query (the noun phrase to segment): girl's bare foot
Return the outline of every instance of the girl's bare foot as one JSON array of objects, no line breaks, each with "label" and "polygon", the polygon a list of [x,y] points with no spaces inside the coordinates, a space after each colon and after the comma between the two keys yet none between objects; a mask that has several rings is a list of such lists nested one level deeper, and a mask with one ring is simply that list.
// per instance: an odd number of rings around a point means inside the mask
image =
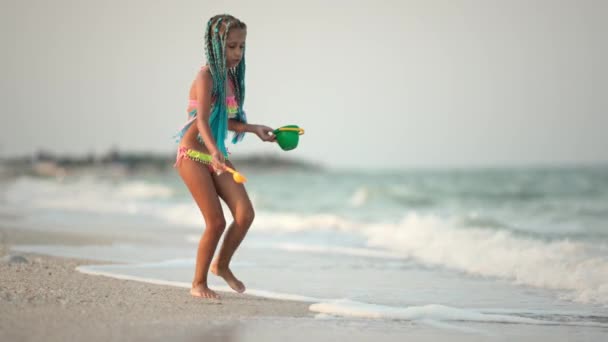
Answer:
[{"label": "girl's bare foot", "polygon": [[192,287],[190,291],[191,295],[195,297],[207,298],[212,299],[218,299],[220,298],[218,294],[210,289],[205,285],[201,284]]},{"label": "girl's bare foot", "polygon": [[243,293],[246,289],[244,284],[234,276],[234,275],[228,267],[224,268],[219,268],[217,264],[213,263],[210,267],[210,271],[214,274],[223,278],[232,289],[239,293]]}]

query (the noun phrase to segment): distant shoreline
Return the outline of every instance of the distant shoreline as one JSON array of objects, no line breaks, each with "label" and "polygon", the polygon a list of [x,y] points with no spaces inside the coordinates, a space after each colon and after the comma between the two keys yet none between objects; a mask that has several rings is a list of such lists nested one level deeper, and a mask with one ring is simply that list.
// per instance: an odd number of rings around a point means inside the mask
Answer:
[{"label": "distant shoreline", "polygon": [[[99,156],[91,154],[84,156],[61,156],[47,152],[39,152],[32,155],[28,155],[0,158],[0,174],[8,177],[25,174],[40,176],[62,177],[70,174],[76,174],[93,170],[99,170],[104,169],[112,174],[122,175],[135,172],[166,172],[172,170],[175,159],[174,154],[170,154],[146,152],[119,152],[115,150]],[[245,156],[237,156],[231,157],[232,161],[242,168],[265,169],[295,169],[311,171],[319,171],[325,169],[322,165],[300,159],[280,157],[268,154],[252,154]]]}]

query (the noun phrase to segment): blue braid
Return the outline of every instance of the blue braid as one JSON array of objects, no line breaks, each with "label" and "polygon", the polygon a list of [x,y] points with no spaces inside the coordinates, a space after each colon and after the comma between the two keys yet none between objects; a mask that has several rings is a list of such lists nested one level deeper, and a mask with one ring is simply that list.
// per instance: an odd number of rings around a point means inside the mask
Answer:
[{"label": "blue braid", "polygon": [[220,27],[223,18],[221,16],[215,23],[211,37],[212,48],[213,53],[216,58],[208,61],[213,80],[213,84],[212,97],[215,97],[214,105],[210,114],[209,123],[210,127],[218,148],[224,155],[227,155],[227,150],[225,144],[225,139],[227,131],[227,116],[225,102],[225,61],[224,48],[225,46],[223,36],[220,35]]}]

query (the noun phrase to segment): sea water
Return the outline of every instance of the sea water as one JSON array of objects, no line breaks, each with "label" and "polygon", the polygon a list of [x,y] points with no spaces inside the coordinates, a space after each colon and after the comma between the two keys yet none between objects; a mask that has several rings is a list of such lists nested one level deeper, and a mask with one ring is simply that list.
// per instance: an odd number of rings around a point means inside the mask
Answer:
[{"label": "sea water", "polygon": [[[601,166],[562,167],[368,171],[354,170],[246,170],[249,181],[246,185],[256,211],[254,223],[232,262],[233,271],[246,284],[249,294],[310,302],[310,310],[320,318],[379,320],[388,322],[411,321],[433,322],[462,328],[468,324],[506,323],[542,326],[575,326],[579,329],[596,329],[600,335],[608,331],[608,168]],[[15,250],[110,261],[107,265],[80,266],[80,272],[186,287],[191,286],[196,249],[205,224],[187,189],[175,173],[133,173],[116,178],[92,172],[58,179],[24,176],[3,180],[2,219],[15,227],[78,232],[112,237],[114,244],[93,246],[31,245],[15,246]],[[220,279],[210,275],[211,288],[230,290]],[[228,223],[231,219],[229,209],[223,207]]]}]

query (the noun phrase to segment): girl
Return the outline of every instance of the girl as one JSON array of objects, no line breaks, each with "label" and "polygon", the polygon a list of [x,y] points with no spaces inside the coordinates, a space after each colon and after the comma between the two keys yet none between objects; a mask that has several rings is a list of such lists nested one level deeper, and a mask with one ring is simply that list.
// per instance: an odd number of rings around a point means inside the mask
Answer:
[{"label": "girl", "polygon": [[[229,267],[232,256],[246,234],[254,218],[254,211],[251,202],[243,185],[235,182],[229,173],[223,172],[226,166],[234,167],[227,159],[228,155],[224,141],[228,130],[236,132],[232,143],[240,141],[246,132],[255,133],[262,141],[275,141],[271,127],[248,124],[243,109],[245,90],[244,78],[245,74],[245,56],[246,24],[231,15],[216,15],[208,21],[205,36],[205,48],[207,63],[198,73],[190,89],[188,106],[189,120],[177,135],[179,144],[175,167],[192,195],[204,218],[206,227],[198,245],[194,278],[190,292],[193,296],[207,298],[219,298],[218,294],[208,288],[207,275],[209,270],[226,281],[231,288],[240,293],[245,291],[245,285],[234,276]],[[226,231],[222,245],[216,258],[212,261],[217,246],[226,224],[219,198],[227,204],[234,219]],[[189,159],[188,150],[198,151],[212,155],[212,161],[210,166],[200,163],[195,158]]]}]

